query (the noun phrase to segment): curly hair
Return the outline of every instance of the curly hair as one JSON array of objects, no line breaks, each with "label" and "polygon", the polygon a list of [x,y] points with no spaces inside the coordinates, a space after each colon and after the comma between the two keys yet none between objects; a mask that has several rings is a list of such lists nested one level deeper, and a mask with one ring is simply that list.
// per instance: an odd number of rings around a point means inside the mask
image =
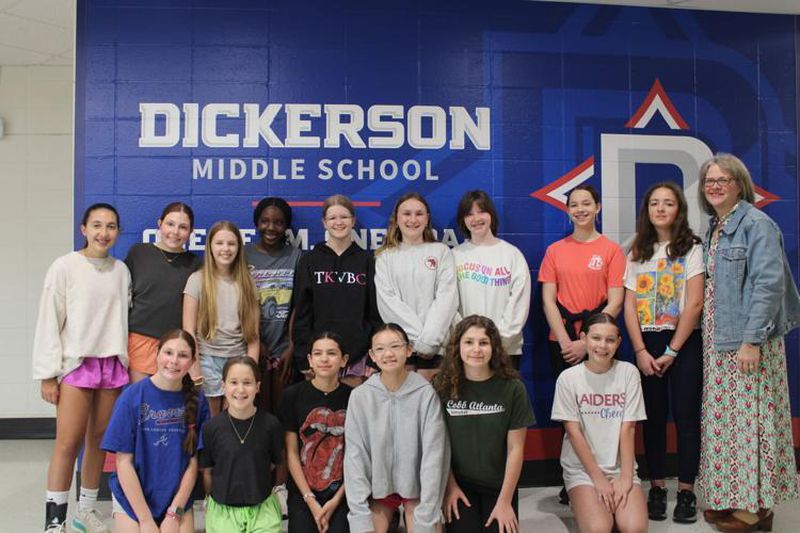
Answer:
[{"label": "curly hair", "polygon": [[638,216],[635,237],[631,246],[631,259],[635,262],[642,262],[650,260],[655,252],[654,248],[658,238],[655,228],[650,220],[649,205],[651,197],[657,189],[666,189],[671,191],[678,205],[678,211],[671,228],[670,242],[667,248],[667,256],[671,260],[685,256],[692,248],[696,244],[702,241],[694,234],[688,222],[688,205],[682,190],[673,182],[660,182],[649,188],[645,194]]},{"label": "curly hair", "polygon": [[499,331],[493,321],[486,317],[478,315],[470,315],[458,323],[449,339],[441,371],[435,378],[433,384],[440,397],[444,399],[458,399],[462,382],[465,378],[464,367],[460,351],[460,342],[465,333],[472,327],[483,329],[490,341],[492,353],[489,363],[490,369],[493,375],[506,380],[519,378],[519,374],[513,367],[510,357],[502,345],[502,341]]}]

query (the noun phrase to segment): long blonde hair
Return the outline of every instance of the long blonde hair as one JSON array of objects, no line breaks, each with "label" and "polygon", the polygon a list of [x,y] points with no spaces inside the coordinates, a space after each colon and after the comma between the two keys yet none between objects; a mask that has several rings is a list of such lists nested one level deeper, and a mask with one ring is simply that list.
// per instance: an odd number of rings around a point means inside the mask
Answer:
[{"label": "long blonde hair", "polygon": [[244,339],[246,343],[258,337],[258,320],[254,314],[258,312],[258,300],[254,284],[250,276],[244,256],[243,242],[238,227],[230,221],[218,221],[210,228],[206,242],[204,257],[204,265],[201,271],[202,284],[201,289],[202,297],[199,302],[197,326],[197,333],[202,337],[208,340],[212,339],[216,333],[217,321],[217,298],[216,291],[218,272],[218,267],[211,251],[211,244],[216,234],[224,230],[229,231],[235,235],[238,243],[238,249],[231,268],[231,276],[239,292],[238,307],[238,314]]},{"label": "long blonde hair", "polygon": [[397,247],[402,241],[402,235],[397,220],[397,215],[400,205],[409,200],[413,199],[418,201],[424,205],[428,215],[428,219],[427,224],[423,231],[423,242],[435,242],[436,240],[433,233],[430,206],[424,197],[420,194],[416,192],[410,192],[401,196],[397,201],[389,220],[388,228],[385,240],[382,246],[375,251],[375,256],[389,249]]}]

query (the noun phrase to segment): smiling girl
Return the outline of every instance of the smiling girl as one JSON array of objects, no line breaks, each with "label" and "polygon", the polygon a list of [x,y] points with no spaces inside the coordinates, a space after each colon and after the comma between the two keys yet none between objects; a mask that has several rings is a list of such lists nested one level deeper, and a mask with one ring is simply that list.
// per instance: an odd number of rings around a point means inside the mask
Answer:
[{"label": "smiling girl", "polygon": [[84,213],[80,227],[86,243],[82,249],[57,258],[47,272],[41,297],[33,348],[33,378],[41,381],[41,395],[44,400],[56,406],[56,439],[47,474],[46,519],[45,530],[52,532],[64,531],[67,509],[67,501],[76,459],[81,446],[85,444],[81,470],[81,484],[79,508],[72,525],[82,531],[107,532],[95,509],[104,456],[99,445],[121,387],[128,383],[127,366],[127,334],[130,275],[124,263],[108,255],[119,234],[119,215],[113,206],[101,203],[90,206]]},{"label": "smiling girl", "polygon": [[646,418],[638,371],[634,365],[616,359],[615,354],[621,342],[619,329],[612,315],[601,313],[592,316],[584,322],[581,337],[587,348],[588,360],[564,371],[557,380],[551,419],[563,422],[566,434],[562,445],[561,462],[565,485],[580,531],[612,531],[614,525],[622,533],[646,531],[648,523],[645,501],[636,472],[634,449],[635,423]]},{"label": "smiling girl", "polygon": [[191,496],[197,476],[197,462],[198,436],[209,415],[206,401],[196,390],[189,373],[195,359],[196,347],[194,339],[188,332],[178,329],[165,333],[159,340],[157,356],[157,371],[153,376],[139,381],[126,389],[117,402],[102,444],[103,449],[116,454],[116,470],[111,476],[109,483],[113,499],[114,531],[120,533],[190,533],[194,531]]},{"label": "smiling girl", "polygon": [[292,297],[295,273],[302,251],[288,242],[287,232],[292,222],[292,209],[284,199],[275,197],[266,197],[259,202],[253,212],[253,219],[260,240],[245,247],[245,255],[250,273],[256,285],[260,308],[260,363],[269,378],[268,389],[261,394],[261,405],[272,411],[276,409],[284,387],[291,374],[293,348],[288,326],[290,322]]},{"label": "smiling girl", "polygon": [[352,234],[356,220],[353,202],[344,195],[335,195],[326,199],[323,205],[322,222],[328,235],[326,241],[316,244],[312,251],[302,257],[297,268],[295,295],[295,318],[293,327],[296,367],[308,376],[308,357],[311,339],[320,331],[336,331],[343,339],[343,352],[350,354],[342,381],[354,386],[359,385],[369,373],[366,359],[371,331],[381,322],[376,303],[375,286],[375,269],[372,254],[359,247],[353,240]]},{"label": "smiling girl", "polygon": [[132,245],[125,260],[132,277],[132,299],[129,320],[128,350],[130,379],[135,382],[155,373],[158,338],[166,331],[181,327],[182,318],[181,297],[188,277],[201,266],[200,257],[184,249],[193,229],[193,210],[183,202],[174,202],[165,206],[158,220],[158,238],[155,244],[143,243]]},{"label": "smiling girl", "polygon": [[231,221],[221,221],[214,224],[209,231],[206,244],[203,268],[189,277],[184,291],[183,314],[183,329],[194,333],[199,341],[200,363],[193,368],[193,377],[202,372],[203,389],[213,416],[220,412],[223,394],[222,369],[228,358],[247,355],[257,362],[259,354],[258,322],[259,318],[258,301],[255,288],[243,257],[242,240],[239,230]]},{"label": "smiling girl", "polygon": [[432,379],[441,363],[441,355],[448,332],[457,312],[458,301],[453,254],[446,245],[435,241],[428,203],[420,194],[414,192],[405,194],[398,199],[391,217],[385,243],[376,253],[376,271],[375,280],[378,308],[384,321],[399,324],[408,334],[413,352],[407,363],[427,379]]},{"label": "smiling girl", "polygon": [[283,461],[283,433],[277,418],[266,411],[258,410],[254,402],[260,387],[258,365],[251,357],[237,356],[226,360],[222,370],[223,386],[227,409],[213,418],[203,429],[203,449],[200,455],[200,464],[203,469],[204,483],[208,496],[205,523],[209,532],[231,532],[235,531],[271,533],[280,533],[281,521],[280,503],[272,492],[275,467]]},{"label": "smiling girl", "polygon": [[279,411],[284,430],[287,461],[291,478],[288,501],[289,532],[305,533],[313,531],[340,533],[348,532],[343,467],[344,457],[344,428],[347,406],[352,388],[339,381],[339,372],[347,366],[348,355],[342,351],[342,339],[334,332],[321,332],[312,340],[307,362],[314,377],[291,386],[286,391]]},{"label": "smiling girl", "polygon": [[699,329],[699,319],[703,304],[704,270],[702,245],[689,226],[687,204],[681,189],[675,183],[663,182],[652,186],[645,194],[637,223],[637,232],[629,255],[625,283],[625,322],[642,376],[642,388],[648,419],[643,423],[645,451],[651,483],[648,499],[648,513],[651,520],[665,520],[667,493],[665,487],[667,423],[670,402],[677,432],[678,470],[679,490],[672,520],[682,524],[696,521],[696,499],[693,491],[700,457],[700,409],[703,373],[702,366],[702,342]]},{"label": "smiling girl", "polygon": [[497,237],[498,218],[494,203],[485,191],[476,190],[465,193],[459,204],[456,217],[459,228],[469,239],[453,250],[458,282],[459,304],[459,313],[462,318],[474,314],[488,317],[496,324],[502,339],[503,347],[510,356],[515,367],[519,368],[523,344],[523,328],[527,320],[530,303],[531,282],[529,266],[519,249],[506,241]]}]

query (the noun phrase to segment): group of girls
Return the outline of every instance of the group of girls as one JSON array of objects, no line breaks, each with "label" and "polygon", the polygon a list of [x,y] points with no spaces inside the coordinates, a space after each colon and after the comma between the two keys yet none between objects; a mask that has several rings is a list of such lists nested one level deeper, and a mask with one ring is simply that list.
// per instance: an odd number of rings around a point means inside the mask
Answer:
[{"label": "group of girls", "polygon": [[[521,466],[520,429],[533,420],[526,395],[513,397],[530,416],[516,416],[513,439],[501,431],[499,442],[508,443],[510,469],[496,467],[486,479],[459,473],[463,460],[448,471],[450,447],[444,428],[447,411],[427,404],[437,395],[429,382],[442,364],[449,329],[463,316],[478,313],[495,318],[501,329],[485,326],[486,339],[472,343],[490,355],[474,356],[487,366],[480,379],[518,379],[505,347],[518,357],[531,289],[528,268],[519,250],[496,237],[497,215],[490,198],[479,190],[461,200],[458,225],[475,240],[458,249],[458,267],[450,249],[434,240],[428,203],[415,192],[399,198],[390,221],[386,242],[375,259],[352,242],[356,211],[348,198],[338,195],[327,199],[321,215],[327,238],[304,257],[286,240],[292,209],[280,198],[264,198],[253,212],[259,240],[245,250],[238,227],[224,220],[209,228],[203,263],[184,248],[195,224],[191,207],[177,201],[165,207],[159,219],[157,243],[133,245],[124,263],[109,256],[120,231],[119,215],[111,204],[94,204],[86,210],[80,228],[87,241],[83,249],[57,259],[46,276],[34,349],[34,377],[42,382],[42,397],[57,406],[57,436],[48,474],[45,531],[57,532],[66,529],[67,500],[73,465],[83,444],[79,507],[70,525],[77,531],[107,531],[95,508],[105,451],[117,452],[117,470],[111,482],[116,530],[190,531],[192,489],[200,465],[209,496],[206,520],[210,531],[280,522],[273,495],[263,491],[289,474],[289,513],[299,531],[314,523],[320,531],[347,529],[342,444],[349,390],[380,370],[363,390],[382,389],[388,402],[384,423],[404,435],[404,421],[391,409],[406,380],[421,414],[409,419],[430,442],[423,450],[411,450],[402,469],[387,462],[383,482],[358,473],[354,479],[369,480],[364,501],[352,500],[354,510],[371,509],[377,524],[390,508],[404,505],[410,528],[438,527],[445,488],[458,495],[450,502],[454,517],[470,515],[457,507],[470,499],[496,501],[498,506],[475,506],[478,519],[501,524],[502,530],[516,530],[515,488]],[[445,365],[448,387],[439,389],[443,399],[457,400],[470,375],[459,362]],[[424,459],[426,468],[440,462],[441,482],[427,488],[418,468],[405,468]],[[371,419],[360,439],[369,442],[379,424]],[[280,412],[287,440],[270,438],[283,431],[269,411]],[[266,473],[240,483],[240,470]],[[303,376],[307,379],[283,392],[285,385]],[[354,511],[348,515],[352,525],[364,519]],[[475,421],[498,413],[470,413]],[[451,356],[459,360],[460,346],[454,341]],[[288,460],[282,465],[284,444]]]}]

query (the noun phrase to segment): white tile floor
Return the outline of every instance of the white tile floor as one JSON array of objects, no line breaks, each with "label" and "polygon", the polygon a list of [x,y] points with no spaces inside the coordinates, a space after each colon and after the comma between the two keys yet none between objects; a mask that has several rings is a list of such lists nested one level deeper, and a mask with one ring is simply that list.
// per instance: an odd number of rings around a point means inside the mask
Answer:
[{"label": "white tile floor", "polygon": [[[47,464],[52,447],[52,441],[0,441],[0,533],[41,531],[43,521],[45,481]],[[570,509],[557,503],[558,487],[521,489],[520,496],[521,532],[542,533],[578,532]],[[800,531],[800,507],[793,501],[777,508],[773,531],[781,533],[792,533]],[[695,525],[678,525],[669,520],[662,522],[650,522],[650,531],[660,533],[683,533],[709,531],[715,530],[700,519]],[[675,484],[670,482],[670,508],[674,506]],[[101,502],[101,510],[107,517],[110,510],[110,502]]]}]

